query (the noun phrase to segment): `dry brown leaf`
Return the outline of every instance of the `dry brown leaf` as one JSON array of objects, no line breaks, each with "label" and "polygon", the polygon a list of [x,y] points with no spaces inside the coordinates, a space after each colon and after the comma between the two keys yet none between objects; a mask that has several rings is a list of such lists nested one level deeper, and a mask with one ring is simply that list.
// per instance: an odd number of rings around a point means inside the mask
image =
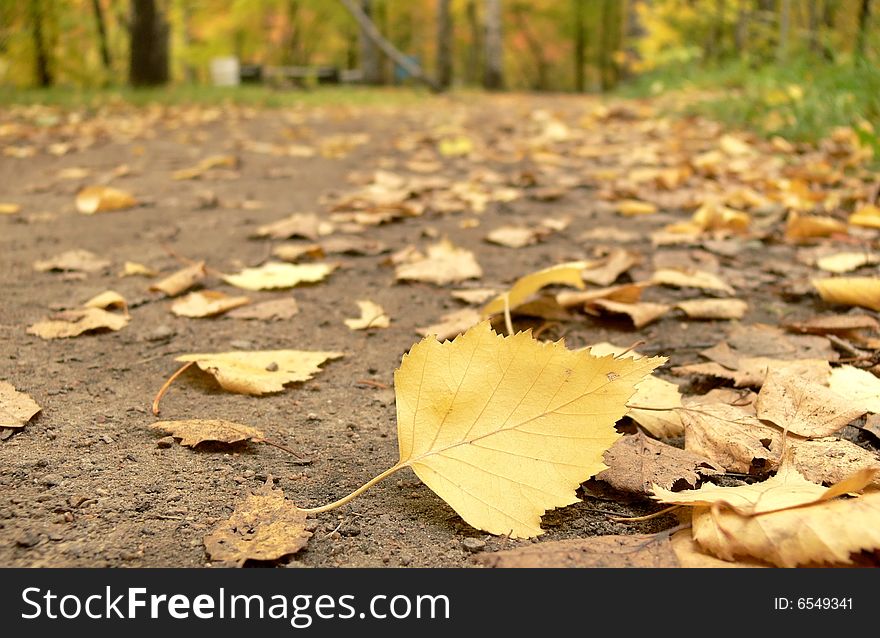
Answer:
[{"label": "dry brown leaf", "polygon": [[863,330],[869,330],[873,331],[880,330],[880,324],[871,316],[864,314],[847,314],[843,315],[829,315],[816,317],[803,321],[786,324],[786,328],[794,332],[809,334],[832,334],[845,335],[854,331]]},{"label": "dry brown leaf", "polygon": [[334,226],[331,222],[323,220],[313,213],[298,213],[275,222],[258,227],[254,233],[255,237],[266,237],[276,239],[289,239],[293,237],[301,237],[314,241],[323,236],[332,234]]},{"label": "dry brown leaf", "polygon": [[129,316],[112,313],[98,308],[83,308],[56,313],[46,320],[38,322],[28,327],[27,332],[46,340],[73,337],[86,333],[104,330],[118,331],[129,323]]},{"label": "dry brown leaf", "polygon": [[733,561],[726,561],[704,552],[694,540],[691,529],[683,529],[674,533],[670,539],[672,548],[682,568],[768,568],[767,564],[751,559],[744,559]]},{"label": "dry brown leaf", "polygon": [[874,265],[880,263],[880,256],[864,252],[841,252],[819,258],[816,262],[816,266],[822,270],[837,274],[842,274],[853,271],[867,265]]},{"label": "dry brown leaf", "polygon": [[274,321],[275,320],[284,320],[289,319],[299,313],[298,304],[294,298],[289,298],[275,299],[258,303],[253,305],[244,306],[231,311],[226,316],[237,319]]},{"label": "dry brown leaf", "polygon": [[719,291],[731,294],[735,293],[733,288],[716,275],[708,272],[696,270],[680,270],[668,268],[655,271],[650,281],[654,284],[683,288],[694,288]]},{"label": "dry brown leaf", "polygon": [[608,286],[618,279],[621,275],[641,261],[639,255],[623,249],[615,249],[597,264],[590,264],[584,268],[581,274],[583,281],[601,286]]},{"label": "dry brown leaf", "polygon": [[719,363],[714,361],[675,367],[671,369],[672,374],[679,376],[699,375],[716,377],[731,380],[736,387],[760,387],[764,382],[768,373],[775,369],[787,369],[789,372],[820,383],[825,383],[831,370],[829,363],[824,359],[800,359],[794,360],[763,357],[748,357],[735,355],[733,363]]},{"label": "dry brown leaf", "polygon": [[659,210],[655,204],[638,200],[627,199],[616,202],[616,211],[621,215],[628,217],[647,215],[656,213]]},{"label": "dry brown leaf", "polygon": [[745,301],[737,299],[696,299],[679,302],[675,307],[683,310],[688,317],[694,319],[722,320],[729,319],[740,319],[744,316],[748,309],[748,305]]},{"label": "dry brown leaf", "polygon": [[262,266],[255,268],[246,268],[234,275],[224,275],[222,279],[231,285],[251,291],[292,288],[302,283],[311,283],[320,282],[336,269],[337,264],[327,263],[301,264],[291,264],[279,262],[268,262]]},{"label": "dry brown leaf", "polygon": [[324,252],[328,254],[344,254],[373,256],[388,252],[388,247],[380,241],[363,237],[349,236],[344,236],[340,237],[329,237],[322,240],[320,245]]},{"label": "dry brown leaf", "polygon": [[130,209],[138,204],[137,200],[129,193],[123,190],[105,186],[92,186],[84,189],[77,193],[75,202],[78,212],[88,215],[103,212],[109,212]]},{"label": "dry brown leaf", "polygon": [[874,277],[840,277],[836,278],[817,278],[812,280],[812,284],[817,290],[824,301],[834,304],[863,307],[876,311],[880,311],[880,278]]},{"label": "dry brown leaf", "polygon": [[880,378],[869,372],[848,365],[832,369],[828,383],[832,391],[851,403],[854,409],[876,414],[880,413]]},{"label": "dry brown leaf", "polygon": [[[804,441],[791,438],[787,441],[787,446],[791,451],[791,459],[794,466],[807,480],[821,484],[828,485],[837,483],[859,471],[875,468],[880,469],[880,455],[847,440],[829,437]],[[782,453],[781,439],[777,439],[771,446],[771,450],[778,454]],[[873,483],[874,487],[880,487],[880,479],[875,479]]]},{"label": "dry brown leaf", "polygon": [[123,266],[123,270],[119,272],[118,276],[121,277],[141,276],[148,277],[155,277],[158,273],[152,269],[142,264],[136,262],[126,261]]},{"label": "dry brown leaf", "polygon": [[486,317],[503,312],[506,304],[511,311],[520,306],[536,292],[549,285],[568,285],[580,288],[584,287],[581,273],[589,262],[578,261],[576,262],[568,262],[530,273],[516,280],[509,290],[500,294],[482,308],[482,315]]},{"label": "dry brown leaf", "polygon": [[750,216],[746,213],[724,206],[720,201],[714,200],[704,203],[693,215],[691,222],[702,231],[713,231],[726,230],[741,233],[747,231],[751,222]]},{"label": "dry brown leaf", "polygon": [[102,270],[110,265],[110,261],[101,258],[89,251],[78,249],[66,251],[49,259],[36,261],[33,265],[34,269],[41,272],[56,271],[95,272]]},{"label": "dry brown leaf", "polygon": [[872,228],[880,228],[880,208],[871,204],[867,204],[858,209],[851,214],[848,220],[849,224]]},{"label": "dry brown leaf", "polygon": [[638,302],[644,289],[651,285],[646,282],[638,282],[576,292],[572,291],[564,291],[556,294],[556,300],[559,305],[567,308],[587,305],[594,300],[601,299],[630,304]]},{"label": "dry brown leaf", "polygon": [[422,336],[435,335],[438,340],[443,341],[453,338],[479,323],[481,319],[481,313],[475,309],[469,308],[466,308],[442,315],[440,322],[426,327],[417,329],[416,333]]},{"label": "dry brown leaf", "polygon": [[640,328],[651,323],[666,314],[672,309],[670,305],[647,302],[639,302],[630,304],[622,303],[605,299],[598,299],[588,304],[592,307],[597,307],[614,314],[624,314],[629,316],[636,328]]},{"label": "dry brown leaf", "polygon": [[481,288],[477,289],[463,289],[451,291],[451,296],[456,299],[463,301],[468,304],[475,305],[479,305],[484,303],[498,294],[496,289]]},{"label": "dry brown leaf", "polygon": [[668,489],[675,487],[679,489],[696,488],[704,478],[723,473],[723,469],[714,465],[710,460],[692,452],[676,448],[638,433],[619,439],[604,455],[605,464],[609,467],[594,477],[621,491],[642,494],[651,494],[651,485],[656,484]]},{"label": "dry brown leaf", "polygon": [[191,293],[175,301],[171,307],[171,312],[178,316],[194,318],[212,317],[248,304],[250,299],[244,296],[231,296],[219,291],[204,290]]},{"label": "dry brown leaf", "polygon": [[27,394],[16,390],[12,384],[0,380],[0,428],[20,429],[24,427],[35,415],[41,411],[41,407]]},{"label": "dry brown leaf", "polygon": [[283,491],[272,488],[272,477],[256,493],[248,496],[236,508],[232,515],[204,539],[205,548],[211,560],[242,566],[247,560],[273,561],[298,552],[305,547],[312,534],[306,530],[306,514],[284,498]]},{"label": "dry brown leaf", "polygon": [[181,362],[194,362],[203,370],[213,375],[224,389],[236,393],[258,395],[283,391],[284,385],[289,383],[306,381],[320,371],[320,367],[325,361],[342,357],[344,353],[288,350],[275,350],[273,351],[250,351],[181,355],[174,360]]},{"label": "dry brown leaf", "polygon": [[818,383],[812,382],[783,369],[770,371],[758,395],[756,404],[757,416],[795,434],[809,438],[824,437],[837,431],[866,412],[866,408],[851,404],[849,399]]},{"label": "dry brown leaf", "polygon": [[785,236],[787,240],[799,242],[819,238],[829,237],[836,234],[847,234],[848,230],[845,223],[831,217],[811,215],[802,215],[793,211],[789,214],[786,224]]},{"label": "dry brown leaf", "polygon": [[185,267],[177,271],[157,282],[150,285],[149,290],[161,292],[170,297],[176,296],[191,288],[206,277],[206,273],[205,262],[201,261]]},{"label": "dry brown leaf", "polygon": [[482,277],[482,271],[472,252],[455,246],[447,240],[442,241],[427,248],[427,256],[420,260],[398,265],[395,271],[396,280],[407,281],[422,281],[442,285]]},{"label": "dry brown leaf", "polygon": [[747,474],[762,474],[774,467],[776,455],[770,449],[775,434],[767,428],[745,407],[717,403],[713,404],[688,405],[688,409],[680,412],[685,431],[685,449],[711,460],[729,471]]},{"label": "dry brown leaf", "polygon": [[325,253],[322,247],[318,244],[282,244],[275,247],[272,251],[272,256],[286,262],[292,263],[296,262],[305,257],[312,259],[321,259],[325,257]]},{"label": "dry brown leaf", "polygon": [[369,300],[357,300],[357,304],[360,310],[361,314],[358,318],[345,319],[344,322],[351,330],[362,330],[386,328],[390,326],[390,319],[382,307]]},{"label": "dry brown leaf", "polygon": [[181,446],[194,447],[204,442],[215,442],[232,444],[244,441],[253,441],[258,442],[264,438],[264,433],[253,427],[225,420],[207,419],[192,419],[188,420],[180,420],[162,421],[150,424],[150,428],[160,430],[180,441]]},{"label": "dry brown leaf", "polygon": [[539,543],[519,548],[479,555],[476,559],[478,563],[487,568],[659,568],[674,568],[680,565],[671,547],[668,534],[654,535],[611,535],[588,538]]}]

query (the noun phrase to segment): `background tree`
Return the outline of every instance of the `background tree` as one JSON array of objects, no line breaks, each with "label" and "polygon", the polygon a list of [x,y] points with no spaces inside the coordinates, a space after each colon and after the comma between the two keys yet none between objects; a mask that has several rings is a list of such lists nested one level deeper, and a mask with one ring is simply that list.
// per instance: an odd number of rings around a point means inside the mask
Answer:
[{"label": "background tree", "polygon": [[484,5],[484,60],[483,87],[489,90],[499,90],[504,88],[502,5],[502,0],[485,0]]},{"label": "background tree", "polygon": [[131,36],[130,53],[129,80],[132,86],[150,86],[165,84],[169,78],[169,25],[155,0],[131,0],[131,9],[130,32]]},{"label": "background tree", "polygon": [[437,20],[436,58],[436,80],[440,87],[447,88],[451,85],[453,77],[453,53],[454,31],[451,9],[451,0],[437,0]]},{"label": "background tree", "polygon": [[[383,83],[382,63],[380,50],[375,42],[370,36],[365,25],[361,22],[359,36],[360,40],[360,66],[363,76],[362,80],[365,84],[376,85]],[[360,7],[365,16],[372,19],[374,14],[373,0],[361,0]]]},{"label": "background tree", "polygon": [[108,42],[106,22],[100,0],[92,0],[92,5],[98,37],[98,44],[102,64],[108,76],[112,73],[112,62]]},{"label": "background tree", "polygon": [[36,79],[39,86],[46,87],[52,85],[53,79],[50,67],[48,48],[45,30],[45,19],[46,7],[42,0],[29,0],[28,7],[28,15],[33,43]]}]

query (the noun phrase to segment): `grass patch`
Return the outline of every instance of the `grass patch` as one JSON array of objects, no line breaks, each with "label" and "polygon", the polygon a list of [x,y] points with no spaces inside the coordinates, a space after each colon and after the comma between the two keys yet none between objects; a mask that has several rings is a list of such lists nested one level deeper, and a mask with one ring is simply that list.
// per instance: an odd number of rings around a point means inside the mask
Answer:
[{"label": "grass patch", "polygon": [[684,99],[666,101],[672,110],[680,110],[688,114],[706,115],[732,126],[748,128],[766,136],[779,135],[794,141],[814,143],[830,134],[835,127],[849,126],[855,129],[864,143],[874,148],[877,157],[880,153],[880,67],[866,63],[861,65],[821,63],[817,61],[800,60],[784,66],[776,65],[754,68],[740,63],[711,68],[695,66],[672,69],[662,69],[640,77],[622,87],[619,92],[622,96],[639,97],[670,93],[670,97],[678,96]]}]

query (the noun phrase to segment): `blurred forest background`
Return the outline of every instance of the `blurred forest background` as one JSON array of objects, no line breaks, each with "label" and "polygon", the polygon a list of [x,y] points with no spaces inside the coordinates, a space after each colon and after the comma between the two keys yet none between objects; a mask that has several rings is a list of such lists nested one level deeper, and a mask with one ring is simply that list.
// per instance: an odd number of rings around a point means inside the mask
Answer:
[{"label": "blurred forest background", "polygon": [[[685,87],[704,91],[699,103],[721,118],[746,123],[762,130],[809,138],[836,125],[850,125],[869,134],[880,119],[880,8],[875,0],[0,0],[0,88],[7,102],[22,98],[32,86],[82,91],[153,85],[207,89],[218,82],[212,61],[233,56],[239,65],[236,80],[276,92],[285,88],[308,89],[322,83],[381,85],[412,84],[421,75],[432,88],[597,92],[617,91],[647,96]],[[381,41],[369,36],[373,25]],[[398,55],[396,63],[381,49]],[[704,93],[721,89],[721,96]]]}]

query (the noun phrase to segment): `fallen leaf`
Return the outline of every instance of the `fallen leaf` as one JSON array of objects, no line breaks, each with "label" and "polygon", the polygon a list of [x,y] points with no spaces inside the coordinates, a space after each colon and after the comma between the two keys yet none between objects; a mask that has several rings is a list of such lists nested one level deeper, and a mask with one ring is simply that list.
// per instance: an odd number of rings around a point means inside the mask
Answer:
[{"label": "fallen leaf", "polygon": [[730,471],[746,474],[763,474],[774,467],[776,454],[771,453],[770,448],[774,435],[752,414],[744,407],[717,403],[694,406],[690,404],[680,413],[685,432],[685,449],[708,459]]},{"label": "fallen leaf", "polygon": [[867,265],[874,265],[880,263],[880,257],[864,252],[844,252],[837,253],[820,258],[816,261],[816,266],[822,270],[838,274],[842,274],[853,271]]},{"label": "fallen leaf", "polygon": [[830,315],[814,317],[804,321],[786,324],[786,328],[794,332],[823,335],[832,334],[844,335],[859,330],[880,330],[880,323],[872,317],[865,314],[846,314],[844,315]]},{"label": "fallen leaf", "polygon": [[868,204],[858,209],[850,215],[848,220],[849,224],[872,228],[880,228],[880,208],[872,204]]},{"label": "fallen leaf", "polygon": [[801,215],[793,210],[789,215],[787,220],[785,234],[786,239],[798,242],[811,239],[829,237],[836,234],[847,234],[848,230],[846,224],[836,219],[824,216],[808,215]]},{"label": "fallen leaf", "polygon": [[738,357],[735,368],[729,368],[716,362],[702,363],[675,367],[671,369],[672,374],[679,376],[696,375],[712,376],[733,381],[736,387],[760,387],[764,382],[768,374],[775,369],[786,369],[805,378],[822,382],[826,379],[831,369],[827,359],[804,359],[792,360],[763,357]]},{"label": "fallen leaf", "polygon": [[676,448],[638,433],[639,434],[621,437],[604,455],[605,464],[609,467],[595,476],[596,479],[604,481],[617,490],[639,494],[650,494],[652,485],[656,484],[668,489],[676,486],[680,489],[696,488],[705,477],[724,473],[723,469],[714,465],[710,460],[686,450]]},{"label": "fallen leaf", "polygon": [[702,204],[693,215],[691,223],[695,225],[702,231],[710,231],[727,230],[739,233],[747,231],[751,222],[750,216],[746,213],[725,206],[720,202],[716,200]]},{"label": "fallen leaf", "polygon": [[19,213],[21,211],[21,207],[19,204],[11,203],[0,203],[0,215],[11,215]]},{"label": "fallen leaf", "polygon": [[689,287],[707,290],[715,290],[731,294],[735,293],[732,287],[715,274],[703,271],[694,270],[659,269],[652,274],[651,282],[655,284],[683,288]]},{"label": "fallen leaf", "polygon": [[172,173],[172,180],[188,180],[200,178],[206,172],[212,169],[219,168],[225,168],[234,169],[238,167],[238,158],[233,155],[214,155],[205,158],[192,167],[177,170]]},{"label": "fallen leaf", "polygon": [[812,280],[812,284],[817,290],[824,301],[835,304],[864,307],[876,311],[880,311],[880,278],[864,277],[840,277],[836,278],[817,278]]},{"label": "fallen leaf", "polygon": [[385,244],[377,240],[361,237],[343,236],[341,237],[329,237],[322,240],[320,245],[324,252],[328,254],[345,254],[374,256],[387,252],[388,248]]},{"label": "fallen leaf", "polygon": [[258,441],[264,438],[264,433],[253,427],[229,421],[213,419],[192,419],[186,420],[162,421],[150,424],[150,428],[160,430],[179,440],[181,446],[194,447],[204,442],[215,442],[232,444],[244,441]]},{"label": "fallen leaf", "polygon": [[289,383],[306,381],[320,371],[320,367],[325,361],[342,357],[343,353],[333,352],[283,350],[272,351],[249,351],[203,354],[190,354],[179,356],[175,360],[181,362],[195,362],[198,367],[214,376],[222,387],[231,392],[254,395],[259,395],[283,391],[284,385]]},{"label": "fallen leaf", "polygon": [[194,318],[199,318],[215,316],[248,304],[250,299],[244,296],[231,296],[218,291],[205,290],[190,293],[174,302],[171,307],[171,312],[178,316]]},{"label": "fallen leaf", "polygon": [[[756,404],[758,418],[774,423],[780,427],[800,436],[816,438],[827,436],[837,431],[866,412],[868,408],[850,404],[851,400],[818,383],[806,380],[783,369],[770,371],[759,392]],[[880,405],[880,379],[876,379],[878,392],[875,393]]]},{"label": "fallen leaf", "polygon": [[360,300],[356,302],[359,307],[361,314],[359,318],[345,319],[344,322],[351,330],[366,330],[371,329],[386,328],[390,326],[390,319],[382,307],[369,300]]},{"label": "fallen leaf", "polygon": [[254,237],[266,237],[276,239],[289,239],[293,237],[301,237],[313,241],[317,240],[320,236],[329,235],[333,232],[334,226],[331,222],[323,220],[313,213],[297,213],[288,217],[270,224],[259,226],[254,233]]},{"label": "fallen leaf", "polygon": [[241,566],[248,560],[273,561],[298,552],[305,547],[312,534],[306,530],[306,514],[284,498],[283,490],[273,490],[271,476],[264,486],[238,504],[230,517],[204,538],[205,548],[211,560],[230,563]]},{"label": "fallen leaf", "polygon": [[0,428],[7,428],[16,429],[23,428],[35,415],[41,411],[41,407],[27,394],[16,390],[12,384],[0,380]]},{"label": "fallen leaf", "polygon": [[474,148],[473,142],[467,136],[459,136],[441,139],[438,145],[438,150],[440,154],[446,157],[456,157],[470,154]]},{"label": "fallen leaf", "polygon": [[322,247],[318,244],[282,244],[275,247],[272,251],[272,256],[286,262],[294,263],[305,257],[312,259],[321,259],[325,257],[325,253]]},{"label": "fallen leaf", "polygon": [[688,317],[694,319],[740,319],[744,316],[748,309],[748,305],[745,301],[737,299],[713,299],[696,299],[679,302],[675,307],[683,310]]},{"label": "fallen leaf", "polygon": [[294,287],[302,283],[313,283],[321,281],[336,268],[336,264],[325,263],[305,264],[290,264],[278,262],[269,262],[260,267],[243,269],[240,273],[233,275],[224,275],[223,280],[234,286],[248,290],[284,289]]},{"label": "fallen leaf", "polygon": [[630,408],[626,415],[657,438],[677,437],[685,432],[678,409],[682,407],[682,403],[680,391],[677,385],[653,375],[645,378],[637,387],[635,395],[631,398],[628,404]]},{"label": "fallen leaf", "polygon": [[556,302],[563,307],[584,306],[598,299],[605,299],[618,302],[631,304],[639,301],[644,289],[650,285],[649,283],[639,282],[576,292],[572,291],[564,291],[556,294]]},{"label": "fallen leaf", "polygon": [[137,200],[127,191],[105,186],[93,186],[82,189],[76,196],[76,207],[79,213],[89,215],[101,212],[109,212],[130,209],[138,204]]},{"label": "fallen leaf", "polygon": [[205,262],[200,261],[177,271],[161,280],[150,285],[149,290],[161,292],[170,297],[178,295],[189,289],[205,278],[206,274]]},{"label": "fallen leaf", "polygon": [[400,461],[382,477],[403,467],[411,467],[422,480],[472,526],[496,534],[524,537],[541,535],[540,517],[546,510],[577,502],[576,489],[581,482],[605,468],[601,456],[618,437],[613,424],[624,415],[635,385],[664,361],[663,357],[634,359],[597,358],[585,352],[571,352],[560,343],[539,343],[528,332],[505,337],[493,333],[486,320],[452,342],[440,343],[432,338],[424,339],[410,350],[395,373]]},{"label": "fallen leaf", "polygon": [[427,256],[419,260],[401,264],[396,267],[395,276],[397,280],[406,281],[412,280],[430,282],[441,286],[448,284],[481,277],[482,271],[472,252],[455,246],[447,240],[442,241],[427,248]]},{"label": "fallen leaf", "polygon": [[[827,485],[834,484],[859,471],[875,468],[880,469],[880,454],[863,448],[848,440],[831,437],[801,441],[791,438],[786,442],[790,451],[792,464],[809,481]],[[778,454],[782,453],[781,437],[778,443],[775,439],[770,449]],[[875,479],[873,483],[874,487],[880,487],[880,479]]]},{"label": "fallen leaf", "polygon": [[538,243],[538,241],[550,232],[546,229],[539,229],[522,226],[516,226],[506,225],[493,230],[486,236],[486,241],[499,245],[511,248],[520,248]]},{"label": "fallen leaf", "polygon": [[851,403],[854,409],[876,414],[880,413],[880,379],[871,373],[848,365],[832,369],[828,384],[832,391]]},{"label": "fallen leaf", "polygon": [[651,323],[666,314],[672,309],[670,305],[647,302],[639,302],[630,304],[613,301],[606,299],[598,299],[590,303],[590,305],[615,314],[624,314],[629,316],[636,328],[640,328]]},{"label": "fallen leaf", "polygon": [[703,551],[694,540],[690,529],[684,529],[676,532],[672,535],[670,540],[672,548],[682,568],[768,568],[767,564],[751,559],[728,561],[720,559]]},{"label": "fallen leaf", "polygon": [[268,321],[289,319],[299,313],[298,305],[294,297],[270,300],[238,308],[229,312],[226,316],[237,319],[254,320],[264,320]]},{"label": "fallen leaf", "polygon": [[442,315],[440,322],[423,328],[419,328],[415,331],[422,336],[434,335],[440,341],[444,341],[455,337],[479,323],[482,317],[479,311],[469,308],[466,308]]},{"label": "fallen leaf", "polygon": [[56,313],[46,320],[38,322],[28,327],[27,333],[35,335],[47,340],[53,339],[74,337],[84,333],[103,330],[118,331],[130,322],[127,316],[113,313],[97,308],[83,308]]},{"label": "fallen leaf", "polygon": [[629,199],[618,201],[616,205],[616,211],[621,215],[628,217],[647,215],[656,213],[659,210],[655,204],[638,200]]},{"label": "fallen leaf", "polygon": [[126,261],[123,266],[123,270],[119,273],[119,277],[141,276],[148,277],[153,277],[157,275],[157,272],[150,268],[142,264],[136,262]]},{"label": "fallen leaf", "polygon": [[519,548],[483,554],[476,558],[477,562],[487,568],[640,568],[674,568],[680,566],[670,544],[669,536],[663,533],[655,535],[610,535],[588,538],[539,543]]},{"label": "fallen leaf", "polygon": [[124,298],[116,291],[108,290],[91,298],[82,305],[87,308],[98,308],[102,309],[115,308],[122,309],[126,314],[128,311],[128,305]]},{"label": "fallen leaf", "polygon": [[34,269],[41,272],[56,271],[95,272],[102,270],[110,265],[110,261],[101,258],[89,251],[78,249],[67,251],[49,259],[37,261],[33,264]]},{"label": "fallen leaf", "polygon": [[480,289],[464,289],[451,291],[451,296],[466,303],[474,305],[479,305],[484,303],[498,294],[496,289],[478,288]]},{"label": "fallen leaf", "polygon": [[519,278],[508,291],[500,294],[482,309],[482,316],[487,317],[504,311],[506,297],[508,306],[512,310],[525,302],[528,298],[539,290],[549,285],[567,285],[582,289],[584,285],[581,273],[590,262],[576,261],[561,264],[534,272]]},{"label": "fallen leaf", "polygon": [[623,249],[615,249],[598,264],[589,264],[581,273],[582,279],[586,282],[601,286],[608,286],[613,283],[624,273],[632,267],[640,262],[640,257],[636,254]]}]

